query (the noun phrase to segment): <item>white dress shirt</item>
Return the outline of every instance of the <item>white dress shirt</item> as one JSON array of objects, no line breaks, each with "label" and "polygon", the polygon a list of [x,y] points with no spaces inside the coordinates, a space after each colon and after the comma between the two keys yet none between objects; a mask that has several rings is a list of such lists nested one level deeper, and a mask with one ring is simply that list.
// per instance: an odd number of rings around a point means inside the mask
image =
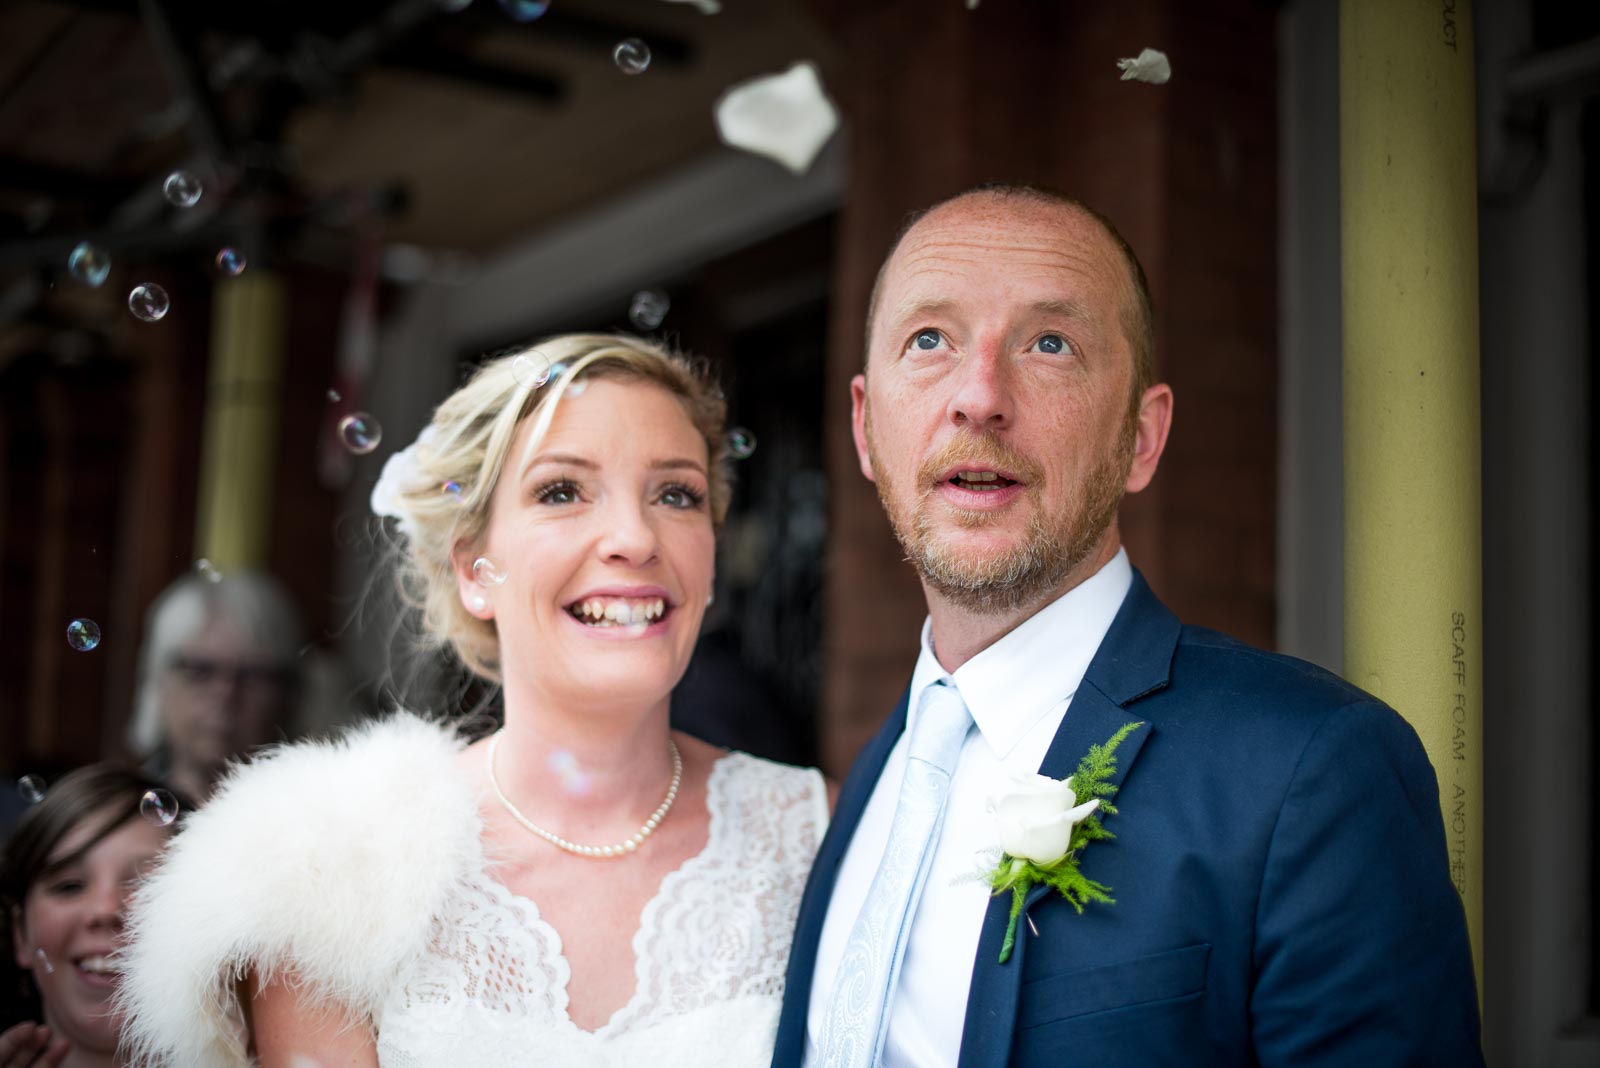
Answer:
[{"label": "white dress shirt", "polygon": [[[882,1064],[889,1068],[953,1066],[957,1063],[977,945],[990,894],[983,877],[998,859],[998,838],[986,802],[1015,776],[1036,773],[1087,669],[1132,584],[1132,570],[1123,550],[1100,570],[948,675],[933,655],[930,622],[924,622],[921,653],[912,678],[908,707],[915,716],[923,689],[945,678],[953,680],[978,726],[966,739],[950,787],[944,823],[909,936],[898,986],[894,989]],[[820,937],[808,1013],[806,1061],[813,1068],[821,1068],[816,1043],[829,1007],[835,974],[853,925],[886,847],[907,759],[910,722],[890,754],[842,862]]]}]

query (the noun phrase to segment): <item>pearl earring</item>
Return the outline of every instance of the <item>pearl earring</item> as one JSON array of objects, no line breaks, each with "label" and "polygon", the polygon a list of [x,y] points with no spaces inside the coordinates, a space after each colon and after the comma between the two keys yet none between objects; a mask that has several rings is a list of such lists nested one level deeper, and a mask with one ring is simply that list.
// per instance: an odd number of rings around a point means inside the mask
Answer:
[{"label": "pearl earring", "polygon": [[706,602],[706,606],[710,607],[714,604],[715,600],[715,596],[714,591],[708,595]]},{"label": "pearl earring", "polygon": [[488,606],[487,599],[481,594],[476,594],[471,597],[469,604],[472,611],[477,612],[483,612]]}]

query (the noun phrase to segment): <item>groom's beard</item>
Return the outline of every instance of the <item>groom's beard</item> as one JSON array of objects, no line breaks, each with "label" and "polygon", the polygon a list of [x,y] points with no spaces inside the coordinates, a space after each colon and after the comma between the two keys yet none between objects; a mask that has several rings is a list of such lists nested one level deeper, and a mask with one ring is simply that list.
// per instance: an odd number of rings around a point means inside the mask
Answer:
[{"label": "groom's beard", "polygon": [[[1042,503],[1040,467],[991,434],[959,434],[919,469],[915,497],[908,501],[877,454],[869,406],[866,421],[867,439],[877,490],[896,537],[923,581],[947,600],[971,612],[989,614],[1009,613],[1054,591],[1095,550],[1115,518],[1130,468],[1137,427],[1136,413],[1131,413],[1117,441],[1104,451],[1079,488],[1053,513],[1047,514]],[[1021,538],[1000,551],[982,555],[944,543],[934,521],[934,508],[945,509],[960,527],[979,528],[1003,521],[996,513],[952,509],[933,499],[939,475],[955,466],[975,470],[996,469],[1016,473],[1024,484],[1029,514]]]}]

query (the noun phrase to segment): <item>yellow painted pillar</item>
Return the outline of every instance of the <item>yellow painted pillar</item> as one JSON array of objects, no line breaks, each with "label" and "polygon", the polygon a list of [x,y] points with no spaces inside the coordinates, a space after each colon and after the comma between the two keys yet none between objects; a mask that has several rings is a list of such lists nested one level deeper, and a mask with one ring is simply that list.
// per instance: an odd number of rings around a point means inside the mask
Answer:
[{"label": "yellow painted pillar", "polygon": [[265,566],[267,560],[285,333],[286,300],[282,281],[269,271],[254,271],[217,282],[214,304],[196,535],[196,555],[210,560],[220,571]]},{"label": "yellow painted pillar", "polygon": [[1474,53],[1470,0],[1342,0],[1340,25],[1344,475],[1345,673],[1401,712],[1416,728],[1438,775],[1452,879],[1463,901],[1482,990],[1482,696],[1481,533]]}]

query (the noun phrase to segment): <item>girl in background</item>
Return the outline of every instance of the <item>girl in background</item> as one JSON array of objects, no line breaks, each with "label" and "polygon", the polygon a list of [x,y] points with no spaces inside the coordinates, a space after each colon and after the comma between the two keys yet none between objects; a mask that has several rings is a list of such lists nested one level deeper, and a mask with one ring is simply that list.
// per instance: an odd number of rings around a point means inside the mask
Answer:
[{"label": "girl in background", "polygon": [[[123,941],[125,909],[135,884],[172,835],[172,797],[158,780],[116,765],[98,764],[75,770],[50,788],[45,798],[25,813],[0,854],[0,923],[8,952],[0,989],[0,1068],[46,1065],[76,1068],[118,1065],[120,1023],[112,1001],[120,980],[115,956]],[[141,813],[147,793],[161,791],[154,818]]]}]

